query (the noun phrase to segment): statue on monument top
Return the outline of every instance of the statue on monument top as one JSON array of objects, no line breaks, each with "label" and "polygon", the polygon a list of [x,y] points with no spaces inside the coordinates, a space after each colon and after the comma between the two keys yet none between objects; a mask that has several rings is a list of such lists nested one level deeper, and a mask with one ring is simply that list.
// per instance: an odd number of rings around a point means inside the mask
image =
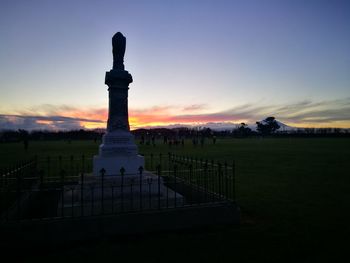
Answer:
[{"label": "statue on monument top", "polygon": [[113,51],[113,70],[124,70],[124,57],[126,45],[126,39],[123,35],[122,33],[118,32],[113,36],[112,41]]}]

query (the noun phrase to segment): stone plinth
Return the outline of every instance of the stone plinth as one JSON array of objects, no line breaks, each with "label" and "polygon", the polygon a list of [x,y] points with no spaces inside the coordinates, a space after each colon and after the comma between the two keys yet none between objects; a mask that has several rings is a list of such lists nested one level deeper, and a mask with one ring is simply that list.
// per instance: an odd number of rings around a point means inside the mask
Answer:
[{"label": "stone plinth", "polygon": [[123,168],[125,169],[125,174],[138,174],[140,166],[144,167],[144,157],[139,155],[138,156],[137,147],[134,141],[133,135],[129,132],[124,130],[119,130],[111,132],[107,132],[103,137],[103,141],[99,148],[99,155],[94,156],[93,161],[93,174],[96,176],[100,175],[101,168],[106,171],[105,175],[120,175],[120,169]]},{"label": "stone plinth", "polygon": [[137,211],[144,209],[159,209],[185,206],[185,200],[182,195],[165,186],[162,177],[145,171],[142,175],[138,174],[119,176],[110,176],[98,177],[90,175],[85,175],[84,180],[74,185],[66,185],[63,194],[63,198],[58,203],[58,215],[70,216],[75,215],[81,215],[83,207],[83,215],[90,215],[103,213]]}]

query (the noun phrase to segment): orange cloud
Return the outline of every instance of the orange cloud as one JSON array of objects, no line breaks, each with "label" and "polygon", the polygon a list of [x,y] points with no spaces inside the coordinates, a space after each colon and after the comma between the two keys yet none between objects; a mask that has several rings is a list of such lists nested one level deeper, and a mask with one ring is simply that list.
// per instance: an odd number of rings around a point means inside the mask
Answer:
[{"label": "orange cloud", "polygon": [[[191,125],[202,125],[208,123],[238,123],[243,122],[252,124],[269,116],[273,116],[287,125],[297,127],[329,127],[350,128],[350,98],[346,98],[341,100],[326,101],[320,102],[303,101],[284,105],[270,105],[248,104],[237,106],[233,108],[222,111],[212,112],[206,112],[209,108],[203,104],[185,106],[181,105],[177,106],[171,105],[156,106],[138,109],[133,108],[129,109],[129,120],[131,129],[135,129],[144,127],[167,126],[176,124]],[[108,115],[108,108],[80,108],[63,105],[42,105],[25,111],[17,112],[17,114],[3,115],[3,126],[11,127],[12,124],[21,123],[24,118],[33,120],[30,127],[35,127],[35,122],[41,128],[46,126],[53,129],[85,128],[91,129],[98,128],[105,128]]]}]

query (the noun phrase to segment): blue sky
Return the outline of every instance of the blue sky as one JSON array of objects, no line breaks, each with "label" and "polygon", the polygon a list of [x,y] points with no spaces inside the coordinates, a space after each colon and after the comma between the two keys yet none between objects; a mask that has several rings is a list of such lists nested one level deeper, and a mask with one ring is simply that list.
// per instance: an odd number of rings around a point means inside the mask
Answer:
[{"label": "blue sky", "polygon": [[[56,116],[73,118],[77,116],[93,120],[103,120],[100,125],[104,125],[107,103],[107,88],[104,84],[104,74],[112,67],[111,38],[115,32],[120,31],[128,38],[125,59],[125,67],[133,76],[135,82],[130,85],[129,96],[130,117],[135,127],[157,124],[221,122],[254,122],[270,114],[290,125],[324,127],[350,127],[350,1],[235,1],[49,1],[4,1],[0,2],[0,126],[22,125],[18,118],[24,119],[28,116],[51,117]],[[40,124],[42,129],[47,123],[32,118],[33,125]],[[77,120],[77,126],[89,127],[88,123]],[[282,111],[286,106],[290,111]]]}]

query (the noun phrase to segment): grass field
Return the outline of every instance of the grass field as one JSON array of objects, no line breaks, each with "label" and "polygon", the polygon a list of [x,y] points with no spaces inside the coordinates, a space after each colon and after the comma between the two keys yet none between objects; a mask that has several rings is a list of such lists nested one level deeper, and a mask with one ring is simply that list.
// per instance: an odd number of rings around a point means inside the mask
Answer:
[{"label": "grass field", "polygon": [[[295,139],[257,139],[253,139],[219,139],[215,145],[208,141],[203,147],[194,147],[187,140],[185,146],[171,147],[158,143],[156,147],[148,146],[140,146],[140,153],[166,153],[171,152],[185,155],[231,162],[236,160],[237,182],[237,199],[242,211],[242,225],[238,227],[223,227],[197,230],[188,232],[155,234],[148,236],[129,237],[122,240],[107,240],[84,244],[78,244],[72,248],[53,250],[42,255],[41,259],[55,262],[93,260],[104,262],[110,259],[128,261],[140,256],[144,260],[154,258],[153,262],[162,261],[182,261],[186,258],[191,261],[206,262],[290,262],[339,262],[350,243],[350,139]],[[70,144],[64,141],[55,141],[51,142],[30,142],[29,151],[25,152],[21,143],[0,144],[0,167],[5,167],[36,154],[40,156],[77,155],[91,156],[97,153],[98,143],[91,141],[74,141]]]}]

